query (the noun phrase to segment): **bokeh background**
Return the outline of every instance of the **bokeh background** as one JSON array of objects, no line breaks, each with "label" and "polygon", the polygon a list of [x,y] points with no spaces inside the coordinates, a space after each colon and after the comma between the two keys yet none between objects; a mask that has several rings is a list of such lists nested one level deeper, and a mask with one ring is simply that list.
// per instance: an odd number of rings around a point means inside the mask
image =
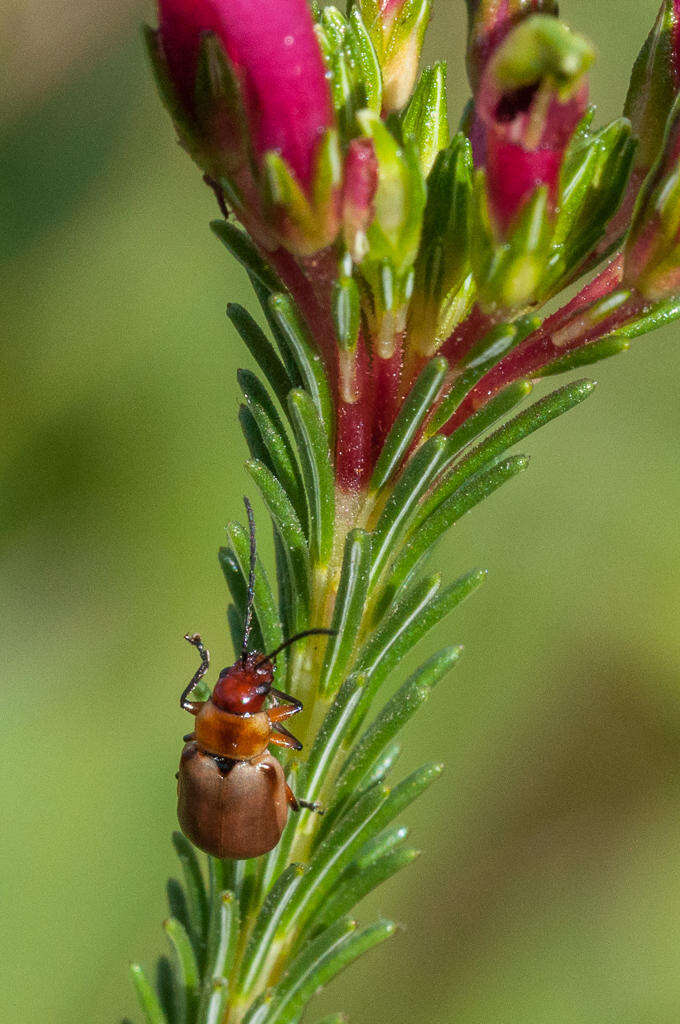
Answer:
[{"label": "bokeh background", "polygon": [[[231,660],[225,625],[226,596],[215,556],[227,519],[241,513],[244,446],[237,433],[235,370],[246,358],[223,314],[228,299],[251,303],[245,279],[206,229],[214,208],[197,172],[176,145],[145,68],[138,25],[152,7],[127,0],[1,0],[0,141],[2,229],[2,565],[0,590],[4,677],[0,733],[2,888],[0,1019],[7,1024],[107,1024],[138,1015],[126,970],[129,958],[151,965],[163,949],[164,881],[176,869],[168,837],[174,826],[174,775],[184,723],[175,698],[195,664],[181,634],[200,628],[219,663]],[[464,641],[467,655],[411,730],[408,765],[432,757],[447,762],[445,778],[407,816],[424,856],[372,899],[361,915],[383,910],[404,923],[403,934],[331,985],[318,1009],[345,1008],[357,1024],[440,1024],[676,1024],[680,1016],[680,402],[680,326],[639,341],[628,355],[596,367],[602,387],[586,405],[529,441],[532,470],[459,527],[439,557],[448,577],[478,563],[490,567],[489,584],[417,652],[421,660],[444,641]],[[563,12],[601,51],[592,86],[603,119],[619,113],[630,67],[656,12],[657,0],[564,0]],[[463,0],[439,0],[427,55],[449,57],[454,115],[465,101]]]}]

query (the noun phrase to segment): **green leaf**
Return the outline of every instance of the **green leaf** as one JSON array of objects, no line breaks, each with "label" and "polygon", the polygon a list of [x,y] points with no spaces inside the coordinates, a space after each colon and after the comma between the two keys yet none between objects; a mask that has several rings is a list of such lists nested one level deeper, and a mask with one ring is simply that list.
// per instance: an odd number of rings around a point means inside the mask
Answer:
[{"label": "green leaf", "polygon": [[309,514],[309,534],[312,559],[316,566],[327,566],[332,551],[335,515],[335,481],[328,444],[328,435],[325,431],[316,406],[308,393],[297,388],[289,396],[289,411],[300,454]]},{"label": "green leaf", "polygon": [[402,686],[386,704],[370,727],[366,730],[348,754],[340,773],[337,789],[337,799],[342,799],[348,792],[352,792],[379,759],[386,748],[415,713],[429,698],[435,686],[441,679],[458,662],[463,650],[461,646],[445,648],[418,669]]},{"label": "green leaf", "polygon": [[292,380],[286,368],[262,330],[246,309],[236,303],[230,303],[227,307],[227,315],[236,329],[270,385],[281,406],[285,410],[288,393],[297,382]]},{"label": "green leaf", "polygon": [[376,629],[359,657],[356,670],[365,672],[370,680],[367,690],[357,715],[357,726],[361,721],[361,715],[366,713],[375,694],[387,676],[426,633],[485,581],[487,573],[482,569],[475,569],[463,575],[439,594],[440,576],[429,577],[417,583],[401,598],[396,602],[386,621]]},{"label": "green leaf", "polygon": [[534,372],[533,377],[546,377],[561,374],[611,357],[628,350],[630,346],[630,341],[615,334],[589,344],[566,354]]},{"label": "green leaf", "polygon": [[[272,651],[283,642],[284,637],[273,593],[264,567],[259,557],[256,560],[254,588],[254,612],[260,627],[263,651]],[[250,539],[249,534],[240,523],[233,521],[227,525],[227,531],[232,548],[235,555],[245,588],[249,575],[250,551]]]},{"label": "green leaf", "polygon": [[425,366],[403,404],[379,456],[369,487],[369,493],[376,493],[387,484],[402,462],[434,402],[444,381],[448,368],[448,362],[442,357],[436,357]]},{"label": "green leaf", "polygon": [[355,853],[368,837],[366,830],[387,796],[387,787],[377,787],[364,795],[351,810],[327,836],[315,852],[313,869],[302,878],[280,922],[277,937],[283,937],[288,933],[293,934],[308,920],[333,889],[339,876]]},{"label": "green leaf", "polygon": [[379,577],[389,557],[407,526],[411,515],[422,497],[436,477],[443,468],[447,458],[447,443],[445,437],[435,436],[423,444],[409,461],[389,498],[373,532],[373,561],[370,577],[370,586],[374,584]]},{"label": "green leaf", "polygon": [[508,385],[468,418],[449,435],[449,448],[452,455],[457,454],[490,427],[528,397],[533,389],[532,381],[520,380]]},{"label": "green leaf", "polygon": [[425,435],[430,436],[445,426],[474,386],[514,348],[540,325],[540,317],[525,317],[513,323],[505,323],[491,328],[467,355],[463,369],[427,424]]},{"label": "green leaf", "polygon": [[[356,933],[356,923],[350,919],[344,919],[329,928],[305,947],[294,960],[286,974],[275,990],[269,1013],[262,1020],[270,1024],[289,1024],[294,1021],[311,998],[317,992],[343,969],[360,956],[394,934],[395,926],[392,922],[382,920]],[[251,1024],[249,1015],[243,1024]]]},{"label": "green leaf", "polygon": [[385,602],[390,601],[409,577],[412,571],[425,556],[431,553],[438,540],[464,515],[528,467],[529,461],[525,456],[517,455],[509,458],[470,478],[411,531],[406,542],[396,557],[385,586]]},{"label": "green leaf", "polygon": [[274,466],[264,442],[260,431],[256,421],[248,405],[242,404],[239,409],[239,421],[248,449],[249,454],[251,458],[260,461],[274,474]]},{"label": "green leaf", "polygon": [[303,770],[303,785],[304,799],[310,802],[317,800],[327,780],[331,765],[339,750],[344,743],[345,737],[364,691],[362,677],[353,676],[346,680],[327,712],[314,742],[308,759]]},{"label": "green leaf", "polygon": [[199,963],[204,952],[204,940],[207,930],[209,914],[208,901],[203,877],[195,849],[186,837],[180,832],[174,832],[172,838],[174,847],[181,864],[183,872],[188,903],[191,927],[190,931]]},{"label": "green leaf", "polygon": [[421,505],[414,523],[414,528],[418,527],[436,508],[468,479],[482,469],[512,446],[552,420],[567,412],[586,399],[596,386],[594,381],[580,380],[568,384],[539,400],[498,429],[465,456],[444,475],[426,501]]},{"label": "green leaf", "polygon": [[[324,840],[329,832],[334,828],[341,817],[367,792],[374,787],[384,782],[400,755],[402,749],[398,743],[393,743],[387,747],[381,756],[361,780],[354,791],[346,793],[342,800],[333,799],[321,822],[318,827],[314,840],[314,848],[318,847]],[[352,735],[348,726],[356,725],[348,714],[347,719],[348,735]],[[358,707],[358,699],[352,707]]]},{"label": "green leaf", "polygon": [[170,1024],[184,1024],[185,1018],[185,1000],[183,991],[177,992],[178,986],[171,962],[166,956],[160,956],[156,965],[156,991],[164,1014]]},{"label": "green leaf", "polygon": [[321,909],[318,919],[314,923],[316,928],[326,927],[350,911],[367,895],[399,871],[411,864],[419,855],[419,851],[412,849],[395,850],[370,864],[350,866],[344,873],[330,897]]},{"label": "green leaf", "polygon": [[141,1008],[147,1024],[168,1024],[158,999],[143,970],[139,964],[133,963],[130,967],[132,978]]},{"label": "green leaf", "polygon": [[292,586],[293,620],[295,632],[304,629],[307,621],[309,606],[309,554],[303,529],[292,505],[282,486],[264,465],[254,460],[248,460],[245,465],[247,471],[258,487],[260,491],[280,538],[285,555]]},{"label": "green leaf", "polygon": [[342,568],[335,601],[331,628],[337,632],[329,638],[319,681],[319,692],[324,695],[334,692],[348,667],[358,638],[366,600],[371,560],[371,535],[362,530],[356,529],[351,531],[346,538]]},{"label": "green leaf", "polygon": [[292,300],[284,294],[275,294],[269,298],[269,307],[290,354],[296,364],[305,388],[309,393],[316,407],[329,444],[333,435],[334,414],[331,396],[322,358],[309,336],[308,332]]},{"label": "green leaf", "polygon": [[174,951],[178,993],[181,992],[185,1008],[185,1016],[186,1024],[190,1024],[194,1020],[198,1004],[199,994],[199,967],[195,957],[190,939],[183,925],[177,919],[171,918],[165,921],[163,926]]},{"label": "green leaf", "polygon": [[248,370],[238,370],[237,378],[245,397],[268,455],[268,460],[273,472],[286,491],[301,521],[305,521],[307,510],[305,502],[302,482],[296,458],[282,421],[266,389],[259,379]]},{"label": "green leaf", "polygon": [[239,988],[241,995],[247,996],[253,989],[259,980],[259,975],[268,954],[282,915],[288,903],[308,868],[301,864],[294,863],[289,865],[280,876],[264,901],[255,922],[242,962],[242,967],[239,979]]},{"label": "green leaf", "polygon": [[655,303],[640,316],[631,322],[617,329],[610,337],[615,337],[632,339],[671,323],[680,317],[680,296],[674,296],[668,299]]},{"label": "green leaf", "polygon": [[[241,647],[245,621],[247,597],[247,571],[245,577],[235,553],[229,548],[223,546],[219,551],[219,561],[227,583],[233,603],[233,608],[228,611],[232,612],[234,648],[235,652],[239,652]],[[253,631],[251,635],[251,641],[255,649],[264,650],[265,644],[258,619],[255,615],[253,623]]]},{"label": "green leaf", "polygon": [[208,943],[207,968],[204,981],[202,999],[198,1019],[203,1024],[220,1024],[228,992],[227,975],[238,944],[240,922],[239,901],[233,892],[221,888],[222,877],[218,877],[217,870],[221,863],[211,858],[209,862],[212,870],[211,916]]},{"label": "green leaf", "polygon": [[233,257],[247,270],[249,274],[256,278],[269,293],[282,291],[282,285],[279,279],[259,254],[250,239],[244,231],[229,222],[222,220],[214,220],[210,225],[213,232],[224,245]]}]

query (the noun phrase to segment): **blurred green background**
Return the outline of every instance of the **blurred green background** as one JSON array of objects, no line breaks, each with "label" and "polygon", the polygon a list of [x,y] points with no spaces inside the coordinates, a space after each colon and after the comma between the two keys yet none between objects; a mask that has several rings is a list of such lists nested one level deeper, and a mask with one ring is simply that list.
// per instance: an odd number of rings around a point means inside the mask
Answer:
[{"label": "blurred green background", "polygon": [[[226,598],[216,558],[226,519],[241,514],[244,446],[237,433],[235,370],[246,358],[223,314],[228,299],[252,303],[244,278],[206,229],[214,207],[194,167],[177,147],[146,72],[137,26],[150,4],[4,0],[0,13],[2,216],[2,628],[5,671],[2,729],[2,911],[0,1019],[7,1024],[109,1024],[136,1012],[126,964],[134,956],[150,967],[163,946],[164,882],[176,869],[168,837],[174,826],[174,778],[184,724],[176,696],[195,664],[181,634],[200,628],[220,664],[231,660],[224,619]],[[491,569],[489,584],[417,652],[421,659],[444,641],[464,641],[467,656],[412,730],[408,764],[431,757],[447,762],[445,778],[407,816],[424,856],[361,911],[395,914],[405,931],[323,994],[318,1009],[344,1007],[357,1024],[399,1021],[469,1024],[676,1024],[680,1016],[680,465],[678,326],[640,341],[627,356],[596,367],[602,387],[586,405],[529,442],[532,471],[462,524],[439,557],[448,577],[478,563]],[[564,0],[563,12],[601,51],[592,86],[603,119],[621,110],[631,63],[656,11],[657,0]],[[454,112],[465,102],[463,0],[439,0],[427,56],[449,57]]]}]

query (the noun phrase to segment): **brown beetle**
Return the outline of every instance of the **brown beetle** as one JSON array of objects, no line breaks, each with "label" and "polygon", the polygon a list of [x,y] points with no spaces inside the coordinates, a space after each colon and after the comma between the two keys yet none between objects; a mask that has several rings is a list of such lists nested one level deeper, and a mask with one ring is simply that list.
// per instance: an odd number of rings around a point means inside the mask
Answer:
[{"label": "brown beetle", "polygon": [[[303,745],[280,723],[303,709],[299,700],[272,687],[275,657],[289,645],[307,636],[333,633],[326,629],[307,630],[291,638],[267,656],[247,650],[252,623],[256,550],[253,514],[249,502],[245,499],[250,529],[250,567],[242,653],[235,663],[221,672],[210,698],[205,701],[192,701],[187,698],[208,670],[210,662],[209,653],[198,634],[186,635],[185,639],[197,648],[201,659],[200,667],[180,697],[180,706],[196,717],[194,732],[186,736],[178,774],[178,820],[183,833],[200,849],[220,859],[247,859],[266,853],[278,844],[287,820],[289,807],[296,811],[302,806],[317,810],[318,806],[297,800],[287,783],[280,763],[267,751],[270,744],[299,751]],[[268,697],[272,706],[264,708]]]}]

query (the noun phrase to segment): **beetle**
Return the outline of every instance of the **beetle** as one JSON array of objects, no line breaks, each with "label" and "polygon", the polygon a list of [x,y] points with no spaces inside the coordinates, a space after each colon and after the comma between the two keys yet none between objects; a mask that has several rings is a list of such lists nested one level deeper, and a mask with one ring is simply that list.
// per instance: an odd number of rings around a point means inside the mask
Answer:
[{"label": "beetle", "polygon": [[244,498],[250,528],[250,561],[245,620],[241,654],[234,664],[223,669],[208,701],[193,701],[188,698],[210,667],[210,656],[199,634],[187,634],[184,639],[197,648],[201,661],[198,669],[181,695],[180,706],[195,717],[194,731],[185,736],[178,774],[178,820],[183,833],[198,848],[220,859],[246,859],[260,856],[277,846],[287,821],[289,808],[298,811],[302,806],[320,812],[320,806],[297,799],[288,785],[280,762],[268,752],[269,744],[299,751],[303,746],[281,723],[303,710],[300,700],[273,687],[276,656],[292,644],[311,635],[334,635],[330,629],[312,629],[296,634],[267,655],[248,650],[253,616],[256,549],[254,517],[248,498]]}]

